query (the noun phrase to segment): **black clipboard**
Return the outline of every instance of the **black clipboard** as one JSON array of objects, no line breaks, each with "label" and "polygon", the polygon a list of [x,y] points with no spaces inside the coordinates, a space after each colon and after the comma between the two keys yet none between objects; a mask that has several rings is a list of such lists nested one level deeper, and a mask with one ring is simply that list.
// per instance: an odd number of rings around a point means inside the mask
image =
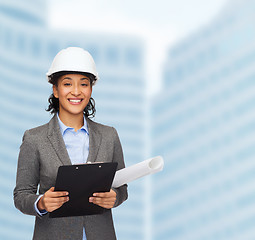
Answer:
[{"label": "black clipboard", "polygon": [[75,165],[65,165],[59,167],[55,187],[55,191],[69,191],[69,201],[65,203],[59,208],[50,213],[50,218],[64,217],[73,216],[81,216],[88,215],[99,214],[103,213],[106,209],[95,204],[89,202],[89,197],[91,197],[93,193],[98,192],[106,192],[110,191],[112,183],[116,170],[117,166],[117,162],[111,162],[107,163],[95,163]]}]

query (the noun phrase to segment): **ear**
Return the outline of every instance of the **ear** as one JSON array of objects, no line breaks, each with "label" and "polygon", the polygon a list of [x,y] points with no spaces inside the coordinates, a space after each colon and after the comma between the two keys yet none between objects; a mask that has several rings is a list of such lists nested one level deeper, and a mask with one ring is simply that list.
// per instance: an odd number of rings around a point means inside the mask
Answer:
[{"label": "ear", "polygon": [[53,94],[55,98],[56,98],[60,97],[58,95],[58,90],[56,85],[53,85]]}]

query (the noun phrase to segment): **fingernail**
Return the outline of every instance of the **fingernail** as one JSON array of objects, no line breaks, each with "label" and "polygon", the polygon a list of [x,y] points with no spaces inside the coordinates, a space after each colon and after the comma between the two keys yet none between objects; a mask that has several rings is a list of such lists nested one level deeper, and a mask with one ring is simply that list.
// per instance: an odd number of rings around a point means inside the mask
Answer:
[{"label": "fingernail", "polygon": [[93,198],[91,196],[89,199],[89,202],[93,202]]},{"label": "fingernail", "polygon": [[94,192],[93,196],[97,196],[96,192],[95,194]]}]

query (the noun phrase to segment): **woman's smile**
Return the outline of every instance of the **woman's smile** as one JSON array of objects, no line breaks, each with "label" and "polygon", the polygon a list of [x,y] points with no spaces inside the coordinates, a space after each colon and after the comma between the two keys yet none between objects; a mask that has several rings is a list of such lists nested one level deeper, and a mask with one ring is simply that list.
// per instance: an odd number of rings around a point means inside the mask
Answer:
[{"label": "woman's smile", "polygon": [[82,104],[80,103],[84,100],[81,98],[68,98],[68,100],[71,104],[76,105]]}]

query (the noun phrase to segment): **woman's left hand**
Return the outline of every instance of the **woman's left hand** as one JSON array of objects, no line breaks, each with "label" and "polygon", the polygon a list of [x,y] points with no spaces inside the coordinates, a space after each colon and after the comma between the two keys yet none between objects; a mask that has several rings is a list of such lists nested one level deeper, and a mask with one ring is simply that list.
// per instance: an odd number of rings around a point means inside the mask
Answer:
[{"label": "woman's left hand", "polygon": [[102,207],[105,208],[109,209],[113,207],[116,200],[116,192],[111,189],[109,192],[99,193],[94,193],[92,197],[89,198],[89,202],[93,203]]}]

